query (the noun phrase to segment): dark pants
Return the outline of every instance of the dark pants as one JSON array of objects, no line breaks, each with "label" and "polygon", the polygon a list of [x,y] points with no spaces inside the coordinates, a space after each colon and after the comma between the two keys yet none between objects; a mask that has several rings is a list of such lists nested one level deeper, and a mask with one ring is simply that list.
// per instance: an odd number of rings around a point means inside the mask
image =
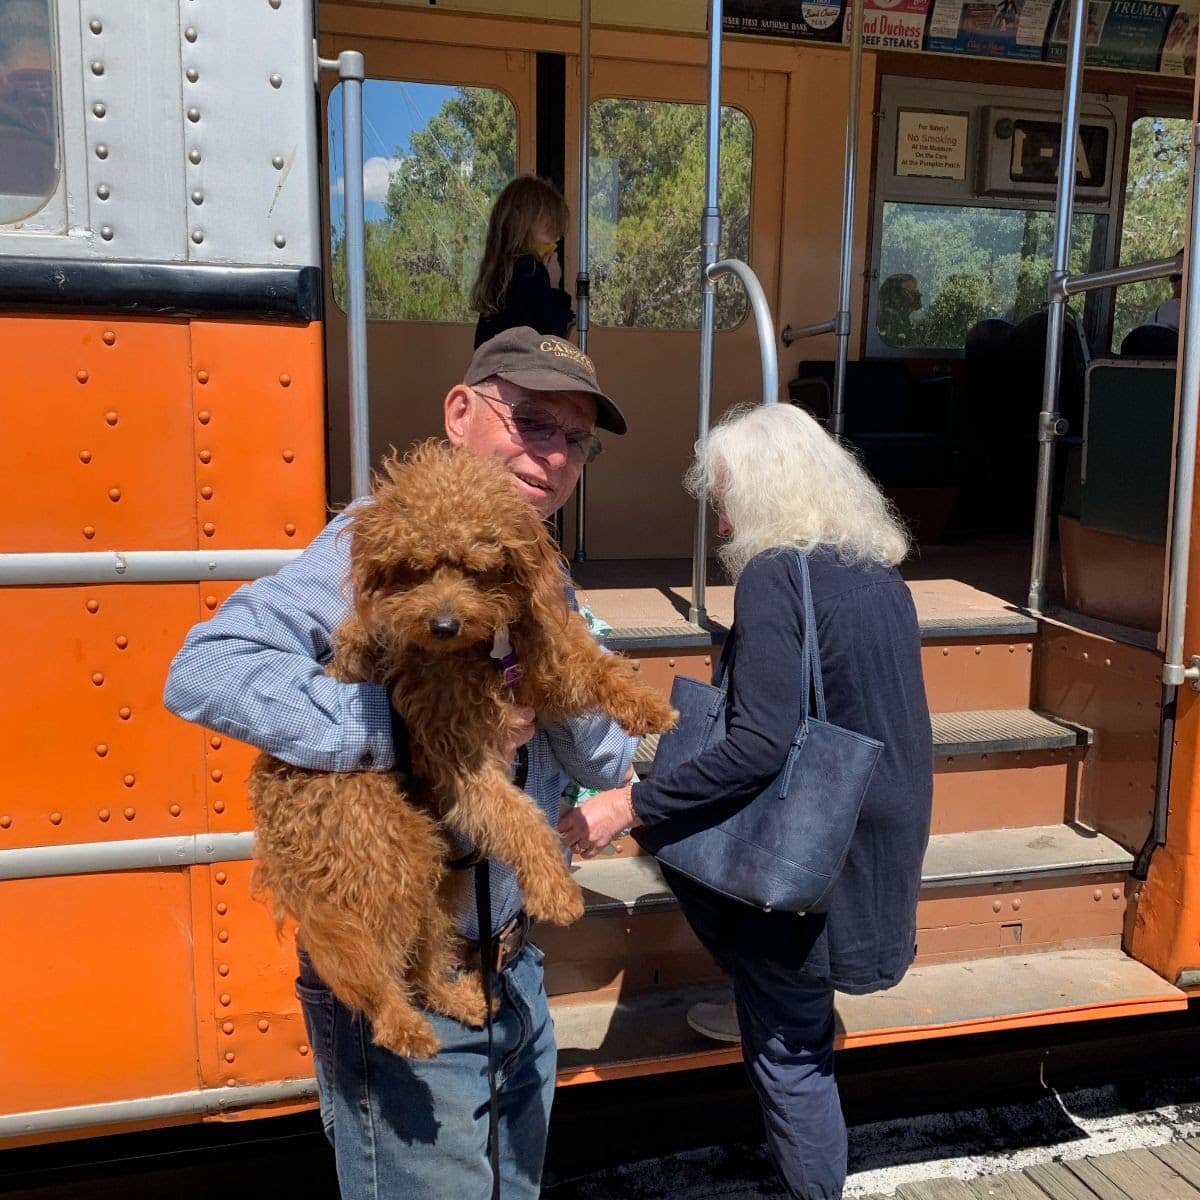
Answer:
[{"label": "dark pants", "polygon": [[768,1149],[791,1195],[798,1200],[840,1200],[846,1176],[847,1137],[833,1070],[834,1015],[832,986],[800,972],[804,945],[815,932],[811,920],[764,913],[726,899],[664,868],[696,935],[731,977],[738,1013],[745,1065],[763,1110]]}]

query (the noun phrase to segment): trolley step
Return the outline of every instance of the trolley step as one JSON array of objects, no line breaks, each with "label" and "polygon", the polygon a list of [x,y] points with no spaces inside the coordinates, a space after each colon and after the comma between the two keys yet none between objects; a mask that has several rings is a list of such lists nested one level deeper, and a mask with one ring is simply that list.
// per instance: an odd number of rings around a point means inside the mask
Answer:
[{"label": "trolley step", "polygon": [[[1132,866],[1133,856],[1115,841],[1084,826],[1067,824],[934,835],[930,838],[922,873],[923,890],[1070,876],[1075,878],[1126,873]],[[655,860],[646,854],[585,860],[574,867],[574,876],[584,890],[588,915],[624,911],[629,914],[677,907],[677,902],[665,883]]]},{"label": "trolley step", "polygon": [[[1088,729],[1035,710],[1008,708],[945,712],[931,714],[935,757],[946,758],[977,754],[1006,753],[1079,747],[1091,744],[1092,734]],[[634,766],[641,777],[651,774],[660,736],[650,735],[642,740],[635,754]]]},{"label": "trolley step", "polygon": [[[1052,1022],[1162,1013],[1187,1008],[1187,995],[1116,948],[1071,949],[915,966],[896,988],[866,996],[837,996],[838,1048],[852,1048],[910,1040],[988,1032]],[[559,1047],[559,1083],[567,1084],[735,1062],[740,1056],[739,1046],[714,1042],[690,1030],[685,1013],[696,1001],[729,999],[724,986],[693,986],[676,990],[566,1003],[552,1000]]]}]

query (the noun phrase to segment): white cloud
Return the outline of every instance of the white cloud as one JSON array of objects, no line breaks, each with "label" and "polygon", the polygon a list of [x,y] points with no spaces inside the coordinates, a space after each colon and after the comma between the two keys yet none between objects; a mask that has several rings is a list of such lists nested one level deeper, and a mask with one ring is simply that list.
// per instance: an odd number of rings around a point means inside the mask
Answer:
[{"label": "white cloud", "polygon": [[[402,159],[374,156],[364,161],[363,172],[364,196],[366,203],[381,204],[385,201],[391,176],[400,166]],[[334,179],[332,189],[333,195],[344,196],[344,180],[340,176]]]}]

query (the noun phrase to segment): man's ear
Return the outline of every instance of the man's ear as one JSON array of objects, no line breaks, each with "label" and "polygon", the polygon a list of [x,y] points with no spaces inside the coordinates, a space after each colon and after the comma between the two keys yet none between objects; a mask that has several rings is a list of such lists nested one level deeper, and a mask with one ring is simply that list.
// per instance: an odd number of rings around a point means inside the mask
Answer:
[{"label": "man's ear", "polygon": [[455,447],[463,445],[466,439],[474,409],[474,401],[472,391],[464,384],[457,384],[447,394],[444,401],[444,421],[447,440]]}]

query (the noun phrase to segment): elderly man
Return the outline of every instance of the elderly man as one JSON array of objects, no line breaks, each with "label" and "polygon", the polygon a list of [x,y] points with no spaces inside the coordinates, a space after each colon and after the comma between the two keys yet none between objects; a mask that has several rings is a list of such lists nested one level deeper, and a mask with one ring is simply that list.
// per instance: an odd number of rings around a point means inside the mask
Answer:
[{"label": "elderly man", "polygon": [[[394,763],[388,695],[382,686],[338,683],[321,670],[330,652],[330,633],[348,609],[344,590],[346,539],[336,537],[348,518],[336,517],[294,564],[236,591],[211,621],[195,627],[172,665],[164,697],[168,708],[190,720],[243,739],[297,766],[323,771],[388,770]],[[334,1148],[343,1199],[484,1200],[493,1194],[494,1174],[489,1161],[488,1034],[435,1013],[429,1016],[443,1048],[433,1060],[405,1060],[372,1044],[367,1018],[346,1009],[316,975],[303,952],[300,933],[298,990],[315,1056],[322,1120]],[[478,348],[463,378],[444,398],[445,435],[453,445],[502,462],[515,486],[543,519],[559,509],[600,447],[594,428],[624,434],[625,418],[598,385],[591,360],[570,343],[524,327],[504,332]],[[490,863],[492,932],[502,949],[492,1055],[498,1091],[497,1148],[504,1200],[538,1196],[555,1073],[556,1049],[542,978],[541,953],[526,937],[528,925],[512,870]],[[594,788],[618,786],[628,775],[635,744],[609,717],[598,715],[540,729],[528,709],[515,711],[510,726],[511,751],[528,744],[525,788],[554,824],[566,776]],[[467,942],[480,940],[473,887],[469,889],[458,923]]]}]

